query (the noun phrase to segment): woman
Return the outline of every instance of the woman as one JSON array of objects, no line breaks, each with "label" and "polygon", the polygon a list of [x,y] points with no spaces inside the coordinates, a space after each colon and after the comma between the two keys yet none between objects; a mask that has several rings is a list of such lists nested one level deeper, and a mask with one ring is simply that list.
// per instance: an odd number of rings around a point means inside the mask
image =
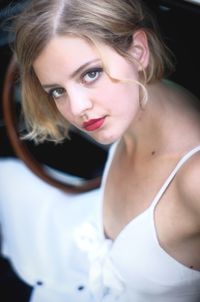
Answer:
[{"label": "woman", "polygon": [[[199,201],[200,191],[199,183],[200,171],[200,114],[198,100],[183,88],[165,79],[166,73],[172,67],[166,48],[162,42],[153,19],[142,2],[138,0],[89,1],[72,0],[52,1],[32,1],[27,10],[17,19],[15,48],[21,71],[23,107],[29,133],[26,137],[38,141],[46,139],[60,140],[67,135],[68,123],[90,135],[96,141],[103,144],[113,144],[105,171],[100,192],[93,193],[92,198],[100,200],[97,216],[92,215],[91,221],[84,222],[75,232],[77,247],[85,258],[85,275],[88,282],[83,301],[112,301],[135,302],[152,301],[195,302],[200,300],[200,205]],[[48,287],[53,289],[56,275],[52,273]],[[55,301],[64,301],[58,295]]]}]

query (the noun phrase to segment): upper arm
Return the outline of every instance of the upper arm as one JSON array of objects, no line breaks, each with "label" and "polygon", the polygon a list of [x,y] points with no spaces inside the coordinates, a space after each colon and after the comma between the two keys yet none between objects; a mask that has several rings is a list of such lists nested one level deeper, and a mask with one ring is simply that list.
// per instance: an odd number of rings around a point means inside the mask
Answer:
[{"label": "upper arm", "polygon": [[195,226],[199,229],[199,234],[200,232],[200,154],[199,152],[191,157],[184,165],[181,169],[178,174],[177,181],[177,189],[181,202],[187,210],[190,213],[193,220]]}]

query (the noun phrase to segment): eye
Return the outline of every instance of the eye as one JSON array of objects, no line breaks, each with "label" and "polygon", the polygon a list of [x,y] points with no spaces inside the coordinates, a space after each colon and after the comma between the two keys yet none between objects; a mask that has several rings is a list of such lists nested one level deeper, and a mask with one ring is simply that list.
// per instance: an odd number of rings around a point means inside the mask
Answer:
[{"label": "eye", "polygon": [[65,89],[60,87],[61,88],[57,87],[59,88],[54,88],[49,91],[48,94],[55,99],[58,99],[64,95],[65,91]]},{"label": "eye", "polygon": [[102,68],[94,68],[96,69],[92,69],[84,73],[81,78],[83,83],[88,84],[95,82],[99,77],[102,72]]}]

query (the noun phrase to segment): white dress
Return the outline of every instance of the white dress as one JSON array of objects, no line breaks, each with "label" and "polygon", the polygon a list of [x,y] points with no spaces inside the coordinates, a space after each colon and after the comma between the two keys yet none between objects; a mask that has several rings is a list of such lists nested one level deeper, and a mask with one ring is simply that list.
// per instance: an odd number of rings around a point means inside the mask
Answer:
[{"label": "white dress", "polygon": [[[18,161],[0,163],[0,185],[3,189],[0,194],[2,227],[3,235],[3,254],[9,258],[20,277],[34,287],[31,298],[31,302],[127,302],[200,302],[200,272],[189,268],[180,263],[165,252],[159,244],[154,223],[154,209],[181,167],[194,154],[200,151],[200,146],[187,153],[179,162],[156,195],[149,208],[127,224],[117,237],[114,242],[105,238],[103,229],[102,212],[103,193],[107,175],[114,152],[116,144],[114,144],[110,151],[104,174],[102,185],[100,189],[91,192],[73,196],[59,191],[42,182]],[[16,169],[16,186],[11,185],[9,175],[13,175]]]},{"label": "white dress", "polygon": [[95,215],[99,204],[99,190],[95,190],[90,192],[77,195],[66,194],[51,186],[44,182],[36,176],[22,163],[18,160],[12,159],[0,160],[0,218],[2,238],[2,254],[10,260],[13,267],[18,276],[30,285],[34,287],[31,297],[31,302],[61,302],[65,301],[76,302],[85,302],[94,301],[91,297],[91,293],[88,288],[88,277],[89,263],[87,253],[79,248],[77,244],[76,235],[77,231]]}]

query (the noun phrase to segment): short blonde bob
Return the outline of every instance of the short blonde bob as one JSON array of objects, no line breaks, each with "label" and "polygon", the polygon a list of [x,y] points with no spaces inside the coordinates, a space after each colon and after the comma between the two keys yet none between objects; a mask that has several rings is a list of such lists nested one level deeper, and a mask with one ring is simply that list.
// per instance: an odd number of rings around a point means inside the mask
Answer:
[{"label": "short blonde bob", "polygon": [[150,62],[145,71],[146,77],[146,84],[163,78],[172,67],[170,56],[167,48],[163,42],[158,31],[158,27],[152,15],[142,1],[138,0],[89,0],[85,1],[81,0],[33,0],[28,6],[17,18],[15,22],[15,32],[16,36],[14,48],[17,58],[20,70],[21,80],[22,106],[28,132],[27,137],[41,143],[45,139],[59,141],[66,137],[68,132],[69,124],[61,115],[58,111],[54,103],[42,88],[36,76],[32,67],[34,61],[53,37],[57,35],[62,36],[67,35],[71,35],[106,44],[111,47],[121,55],[127,58],[127,52],[132,42],[134,32],[141,29],[146,33],[150,52]]}]

